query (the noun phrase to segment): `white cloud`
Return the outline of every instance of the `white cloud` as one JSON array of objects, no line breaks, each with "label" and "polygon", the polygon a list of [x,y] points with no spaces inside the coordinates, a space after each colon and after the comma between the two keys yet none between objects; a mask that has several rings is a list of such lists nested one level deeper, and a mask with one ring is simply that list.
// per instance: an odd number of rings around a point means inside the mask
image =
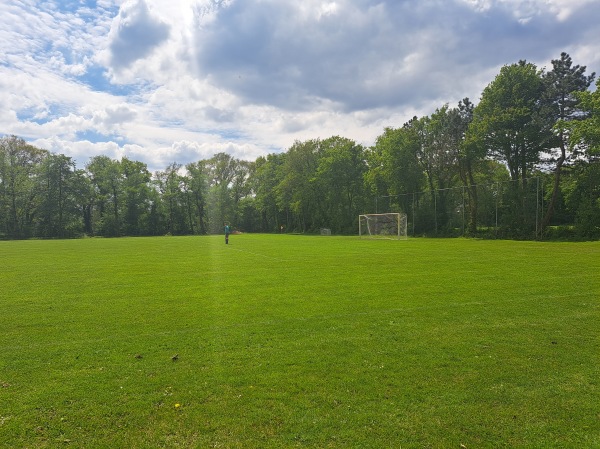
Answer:
[{"label": "white cloud", "polygon": [[137,112],[129,105],[125,103],[114,105],[112,105],[103,110],[96,112],[93,117],[92,122],[100,126],[103,126],[109,129],[127,122],[133,121],[137,117]]},{"label": "white cloud", "polygon": [[460,0],[474,9],[479,12],[486,12],[495,9],[505,9],[511,12],[518,21],[522,23],[526,23],[530,21],[533,16],[549,13],[553,15],[560,21],[565,21],[574,13],[597,1],[598,0],[494,0]]},{"label": "white cloud", "polygon": [[72,158],[77,163],[78,167],[83,168],[89,161],[92,157],[100,155],[105,155],[114,159],[121,159],[124,154],[123,147],[113,141],[93,143],[87,140],[63,140],[56,136],[37,139],[31,141],[32,144],[40,148],[56,153],[64,154]]},{"label": "white cloud", "polygon": [[121,7],[118,15],[114,20],[109,35],[109,43],[110,63],[111,67],[117,70],[128,67],[134,62],[147,56],[168,38],[170,29],[169,25],[161,21],[159,17],[152,13],[145,0],[127,0]]},{"label": "white cloud", "polygon": [[253,159],[259,155],[287,149],[294,141],[340,135],[370,146],[386,126],[400,126],[413,116],[427,115],[446,102],[453,105],[467,95],[476,103],[483,88],[494,78],[501,66],[524,59],[546,67],[565,50],[577,64],[588,65],[588,72],[600,70],[600,46],[596,36],[600,13],[600,1],[584,0],[286,0],[98,0],[94,9],[82,3],[55,0],[8,1],[0,5],[0,132],[16,134],[44,147],[75,157],[80,164],[101,153],[117,158],[124,155],[147,163],[152,170],[162,169],[170,162],[186,163],[224,151],[241,158]]}]

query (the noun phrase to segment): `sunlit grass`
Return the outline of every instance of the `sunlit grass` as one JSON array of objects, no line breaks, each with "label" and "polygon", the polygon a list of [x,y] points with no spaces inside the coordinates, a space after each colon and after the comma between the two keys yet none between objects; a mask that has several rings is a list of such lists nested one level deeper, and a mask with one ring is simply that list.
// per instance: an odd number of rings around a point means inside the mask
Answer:
[{"label": "sunlit grass", "polygon": [[519,447],[600,447],[600,244],[414,239],[407,241],[376,241],[345,237],[237,235],[227,247],[219,236],[0,242],[0,446],[13,447],[260,447]]}]

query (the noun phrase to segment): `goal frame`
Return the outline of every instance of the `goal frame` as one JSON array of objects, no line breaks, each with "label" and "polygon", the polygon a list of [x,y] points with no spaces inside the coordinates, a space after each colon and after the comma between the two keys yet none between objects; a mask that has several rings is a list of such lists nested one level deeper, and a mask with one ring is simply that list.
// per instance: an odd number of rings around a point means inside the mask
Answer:
[{"label": "goal frame", "polygon": [[[407,214],[403,213],[379,213],[377,214],[363,214],[359,215],[359,237],[362,238],[383,239],[402,240],[406,240],[408,237]],[[396,227],[396,231],[392,234],[388,233],[373,233],[369,225],[369,220],[377,220],[379,217],[387,219],[388,223],[394,223]]]}]

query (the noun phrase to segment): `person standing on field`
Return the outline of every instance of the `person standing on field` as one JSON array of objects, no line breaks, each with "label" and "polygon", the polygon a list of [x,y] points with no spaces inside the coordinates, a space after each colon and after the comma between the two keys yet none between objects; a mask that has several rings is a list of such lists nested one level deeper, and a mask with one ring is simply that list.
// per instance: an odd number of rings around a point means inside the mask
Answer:
[{"label": "person standing on field", "polygon": [[229,236],[230,232],[230,228],[228,224],[226,222],[224,227],[225,237],[225,243],[228,244]]}]

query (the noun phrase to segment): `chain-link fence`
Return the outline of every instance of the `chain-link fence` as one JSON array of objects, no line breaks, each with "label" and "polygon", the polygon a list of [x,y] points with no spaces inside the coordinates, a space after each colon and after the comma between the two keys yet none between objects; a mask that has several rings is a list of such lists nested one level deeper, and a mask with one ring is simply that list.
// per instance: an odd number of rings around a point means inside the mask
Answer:
[{"label": "chain-link fence", "polygon": [[439,190],[378,197],[376,201],[376,212],[396,211],[407,213],[409,235],[453,236],[474,235],[485,237],[508,238],[535,238],[540,235],[543,206],[543,184],[539,178],[529,178],[524,180],[500,182],[469,187],[464,186]]}]

